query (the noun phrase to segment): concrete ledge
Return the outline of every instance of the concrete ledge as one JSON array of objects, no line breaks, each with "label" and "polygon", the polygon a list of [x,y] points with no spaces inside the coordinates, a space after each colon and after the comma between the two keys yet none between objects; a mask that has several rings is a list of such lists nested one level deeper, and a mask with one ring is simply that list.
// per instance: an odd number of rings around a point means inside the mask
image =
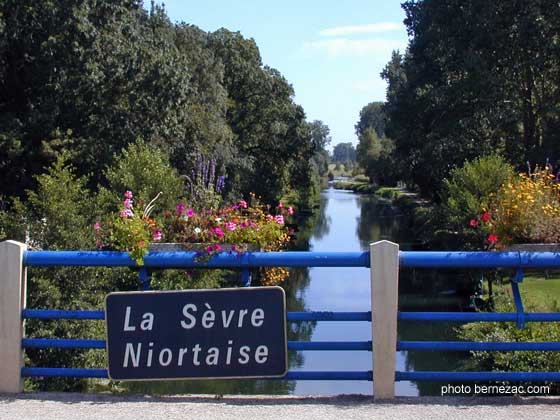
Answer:
[{"label": "concrete ledge", "polygon": [[330,397],[304,396],[226,396],[200,395],[158,396],[64,393],[28,393],[24,394],[0,394],[0,418],[15,418],[49,420],[79,419],[108,419],[114,420],[143,418],[150,419],[257,419],[262,420],[289,419],[322,420],[326,419],[347,420],[367,418],[372,419],[474,419],[479,420],[487,418],[498,419],[557,419],[560,402],[560,397],[397,397],[389,401],[373,400],[371,396],[357,395],[346,395]]}]

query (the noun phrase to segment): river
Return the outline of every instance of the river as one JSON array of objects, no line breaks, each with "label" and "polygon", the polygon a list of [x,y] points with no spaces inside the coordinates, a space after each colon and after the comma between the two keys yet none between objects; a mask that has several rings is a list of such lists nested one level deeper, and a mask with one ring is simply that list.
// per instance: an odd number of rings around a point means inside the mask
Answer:
[{"label": "river", "polygon": [[[315,251],[367,251],[370,243],[383,239],[399,243],[401,250],[413,249],[418,246],[406,216],[384,199],[330,188],[322,191],[321,206],[307,233],[300,232],[299,249]],[[285,285],[288,311],[369,311],[371,307],[370,298],[370,276],[368,268],[311,268],[294,270]],[[132,383],[128,385],[129,391],[161,394],[194,393],[233,394],[285,394],[308,395],[372,394],[372,383],[367,381],[284,381],[272,380],[244,381],[230,380],[226,381],[191,381],[148,383]],[[455,292],[456,273],[415,272],[401,268],[399,290],[399,310],[460,310],[466,299]],[[325,370],[372,370],[372,352],[362,351],[304,351],[289,353],[290,370],[316,371]],[[288,324],[288,340],[339,341],[371,341],[371,322],[303,322]],[[467,354],[423,351],[397,353],[397,370],[456,370]],[[453,325],[438,323],[399,322],[398,340],[437,340],[454,338]],[[403,382],[396,383],[396,394],[400,396],[439,395],[439,384]]]}]

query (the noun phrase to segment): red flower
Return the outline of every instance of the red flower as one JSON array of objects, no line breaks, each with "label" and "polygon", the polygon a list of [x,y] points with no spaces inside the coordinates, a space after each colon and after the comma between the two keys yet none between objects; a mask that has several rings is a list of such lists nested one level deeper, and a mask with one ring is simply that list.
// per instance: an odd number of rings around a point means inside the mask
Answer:
[{"label": "red flower", "polygon": [[488,212],[484,212],[483,214],[482,212],[481,219],[482,221],[487,223],[488,222],[490,221],[490,217],[491,218],[489,213]]},{"label": "red flower", "polygon": [[469,221],[469,225],[474,228],[478,226],[479,224],[479,223],[476,219],[472,219]]},{"label": "red flower", "polygon": [[487,239],[488,241],[488,242],[492,243],[496,243],[498,240],[498,236],[494,234],[490,234]]}]

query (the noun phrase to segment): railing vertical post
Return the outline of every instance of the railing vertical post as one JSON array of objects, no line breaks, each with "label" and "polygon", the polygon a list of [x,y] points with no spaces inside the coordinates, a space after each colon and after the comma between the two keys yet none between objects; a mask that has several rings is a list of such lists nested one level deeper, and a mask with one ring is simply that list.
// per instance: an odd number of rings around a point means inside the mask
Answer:
[{"label": "railing vertical post", "polygon": [[14,241],[5,241],[0,243],[0,393],[18,393],[23,391],[23,381],[21,375],[21,370],[24,362],[23,357],[22,340],[24,333],[24,324],[21,315],[26,303],[26,269],[23,265],[23,255],[27,245]]},{"label": "railing vertical post", "polygon": [[372,318],[373,384],[373,393],[375,398],[394,398],[396,362],[398,287],[399,245],[388,241],[380,241],[370,244],[370,258]]}]

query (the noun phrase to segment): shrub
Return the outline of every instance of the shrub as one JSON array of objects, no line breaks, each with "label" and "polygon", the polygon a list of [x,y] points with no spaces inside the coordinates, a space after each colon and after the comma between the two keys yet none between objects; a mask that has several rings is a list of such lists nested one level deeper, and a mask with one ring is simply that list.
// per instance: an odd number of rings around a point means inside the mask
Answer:
[{"label": "shrub", "polygon": [[[494,341],[517,342],[553,341],[560,341],[560,326],[556,323],[540,323],[534,322],[526,323],[524,329],[519,329],[514,323],[497,322],[493,323],[473,323],[465,325],[457,329],[459,339],[466,341]],[[537,351],[501,352],[476,351],[471,353],[473,357],[466,363],[468,370],[513,371],[526,371],[530,372],[547,371],[560,371],[560,358],[552,352]],[[515,312],[515,306],[509,293],[506,292],[506,285],[495,290],[493,297],[493,310],[500,312]],[[526,312],[558,311],[554,304],[549,303],[544,307],[528,301],[525,306]]]},{"label": "shrub", "polygon": [[455,230],[464,228],[473,216],[480,213],[482,209],[488,209],[490,195],[496,194],[501,187],[512,179],[514,174],[513,167],[500,156],[496,155],[490,155],[477,158],[472,161],[467,161],[462,167],[452,170],[449,179],[444,180],[441,205],[439,215],[445,221],[449,228]]},{"label": "shrub", "polygon": [[555,243],[560,241],[560,184],[558,184],[548,168],[541,170],[537,169],[532,174],[525,174],[521,173],[500,188],[496,195],[492,197],[489,207],[488,223],[486,228],[498,248],[513,242],[546,243]]}]

